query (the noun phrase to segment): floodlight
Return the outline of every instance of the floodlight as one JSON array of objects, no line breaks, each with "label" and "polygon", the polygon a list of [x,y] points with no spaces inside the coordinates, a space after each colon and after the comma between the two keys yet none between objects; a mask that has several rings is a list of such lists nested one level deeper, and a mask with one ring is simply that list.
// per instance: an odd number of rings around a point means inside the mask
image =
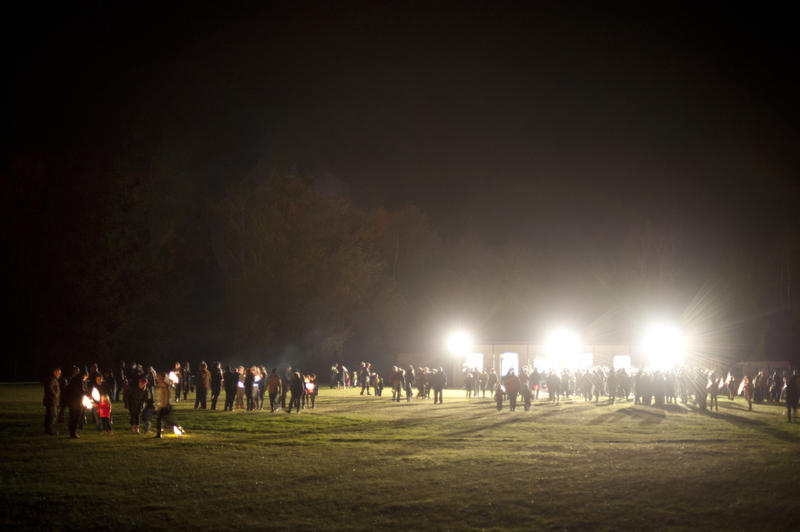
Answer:
[{"label": "floodlight", "polygon": [[459,331],[455,331],[448,336],[447,341],[447,349],[453,354],[458,355],[462,355],[470,352],[473,344],[471,336],[464,331],[460,330]]},{"label": "floodlight", "polygon": [[545,343],[545,348],[549,357],[564,362],[578,354],[581,346],[580,336],[575,332],[566,328],[559,328],[550,333],[547,337]]},{"label": "floodlight", "polygon": [[654,324],[646,329],[643,340],[643,350],[649,361],[649,365],[652,369],[659,370],[667,370],[682,366],[686,347],[686,343],[684,335],[677,327],[667,324]]},{"label": "floodlight", "polygon": [[626,372],[630,372],[631,366],[631,357],[627,355],[616,355],[613,359],[613,368],[615,371],[621,369],[625,370]]}]

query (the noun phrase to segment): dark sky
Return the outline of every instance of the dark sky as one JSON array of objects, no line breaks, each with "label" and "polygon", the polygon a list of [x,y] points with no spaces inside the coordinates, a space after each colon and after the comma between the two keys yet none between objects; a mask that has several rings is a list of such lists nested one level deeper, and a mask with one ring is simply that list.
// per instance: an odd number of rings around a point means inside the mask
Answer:
[{"label": "dark sky", "polygon": [[158,151],[191,167],[196,178],[214,187],[236,179],[258,160],[342,179],[357,198],[370,204],[416,202],[449,227],[460,228],[466,220],[491,239],[520,238],[538,223],[579,219],[613,225],[620,210],[706,224],[720,217],[746,217],[754,201],[797,200],[797,72],[791,18],[778,10],[732,11],[729,6],[609,5],[604,10],[578,5],[524,10],[489,1],[472,7],[338,3],[286,4],[263,9],[171,8],[96,5],[57,12],[26,12],[5,22],[11,30],[11,120],[14,142],[87,142],[127,157]]},{"label": "dark sky", "polygon": [[635,227],[651,226],[665,234],[680,235],[683,258],[701,257],[712,247],[753,248],[780,229],[798,234],[798,73],[793,18],[779,6],[738,8],[729,3],[542,3],[537,6],[497,2],[449,3],[254,2],[251,7],[112,4],[97,2],[75,7],[21,9],[4,17],[9,158],[27,150],[68,150],[78,147],[131,161],[157,156],[180,169],[212,197],[261,162],[277,168],[294,168],[341,184],[356,201],[366,206],[417,204],[426,211],[444,238],[472,237],[488,245],[513,244],[539,249],[553,259],[553,272],[597,267],[592,261]]}]

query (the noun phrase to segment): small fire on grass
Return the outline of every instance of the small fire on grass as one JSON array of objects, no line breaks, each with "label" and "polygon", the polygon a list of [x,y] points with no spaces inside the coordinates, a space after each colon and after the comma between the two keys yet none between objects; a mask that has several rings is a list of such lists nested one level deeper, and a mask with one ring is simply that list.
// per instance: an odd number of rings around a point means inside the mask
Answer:
[{"label": "small fire on grass", "polygon": [[94,408],[93,407],[93,403],[91,399],[88,396],[84,395],[82,399],[82,404],[85,408],[90,409]]},{"label": "small fire on grass", "polygon": [[177,425],[173,425],[173,431],[176,436],[182,436],[184,433],[185,432],[183,428]]}]

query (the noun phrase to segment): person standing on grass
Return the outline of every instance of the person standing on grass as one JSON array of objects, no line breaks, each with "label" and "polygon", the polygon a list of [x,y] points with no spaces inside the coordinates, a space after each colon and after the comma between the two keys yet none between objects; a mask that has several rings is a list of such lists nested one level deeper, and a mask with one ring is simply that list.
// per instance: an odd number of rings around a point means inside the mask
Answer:
[{"label": "person standing on grass", "polygon": [[446,376],[442,368],[437,369],[433,369],[429,379],[434,395],[434,405],[443,403],[443,390],[446,386]]},{"label": "person standing on grass", "polygon": [[130,415],[131,431],[137,434],[139,433],[140,418],[147,394],[147,379],[141,378],[136,381],[135,385],[128,388],[127,395],[125,400],[129,410]]},{"label": "person standing on grass", "polygon": [[236,394],[235,409],[245,409],[245,389],[246,385],[245,381],[246,377],[245,373],[245,369],[243,366],[239,366],[237,374],[238,378]]},{"label": "person standing on grass", "polygon": [[795,369],[795,371],[787,377],[786,388],[785,390],[786,396],[787,418],[790,423],[792,420],[792,412],[797,419],[797,409],[800,398],[800,376]]},{"label": "person standing on grass", "polygon": [[276,407],[276,401],[282,389],[282,383],[281,379],[277,374],[276,368],[273,368],[269,376],[266,380],[266,390],[268,394],[271,412],[274,412]]},{"label": "person standing on grass", "polygon": [[512,412],[515,411],[517,396],[521,390],[521,381],[515,374],[513,368],[510,368],[504,379],[504,384],[506,389],[506,393],[509,399],[509,407]]},{"label": "person standing on grass", "polygon": [[224,407],[224,411],[233,411],[235,398],[237,393],[238,383],[238,373],[232,370],[230,366],[226,366],[226,369],[223,382],[226,394]]},{"label": "person standing on grass", "polygon": [[205,361],[201,361],[196,380],[196,399],[194,407],[196,410],[199,405],[201,409],[206,409],[207,405],[207,394],[211,384],[211,373],[207,370],[207,365]]},{"label": "person standing on grass", "polygon": [[161,373],[157,373],[157,377],[156,396],[158,400],[157,428],[155,438],[162,438],[162,423],[166,427],[167,423],[178,427],[172,416],[173,411],[170,402],[170,389],[165,374]]},{"label": "person standing on grass", "polygon": [[[255,382],[256,370],[255,366],[254,366],[247,369],[244,381],[244,393],[246,401],[246,410],[249,411],[254,410],[254,386]],[[256,390],[257,393],[257,387]]]},{"label": "person standing on grass", "polygon": [[487,388],[490,390],[496,390],[498,383],[498,379],[496,369],[492,367],[488,375],[487,384]]},{"label": "person standing on grass", "polygon": [[113,434],[111,418],[111,403],[109,395],[103,393],[100,397],[100,401],[96,403],[96,407],[100,420],[101,434]]},{"label": "person standing on grass", "polygon": [[175,394],[174,399],[176,403],[180,401],[182,391],[183,373],[180,362],[176,361],[173,368],[172,372],[178,382],[174,382],[171,378],[170,381],[170,385],[174,387]]},{"label": "person standing on grass", "polygon": [[370,387],[369,380],[370,368],[371,364],[369,363],[361,362],[361,366],[358,373],[358,378],[361,388],[360,395],[364,395],[366,389],[366,395],[370,396]]},{"label": "person standing on grass", "polygon": [[292,367],[288,366],[282,376],[281,389],[281,393],[279,401],[281,405],[281,409],[286,409],[286,397],[290,387],[293,378]]},{"label": "person standing on grass", "polygon": [[60,402],[60,395],[61,393],[59,379],[61,375],[61,368],[54,368],[51,372],[46,381],[44,387],[43,406],[46,408],[44,425],[46,434],[51,435],[56,435],[56,431],[54,430],[54,426]]},{"label": "person standing on grass", "polygon": [[183,392],[183,400],[187,400],[188,393],[194,389],[193,375],[190,369],[190,364],[187,360],[184,365],[181,376],[181,381]]},{"label": "person standing on grass", "polygon": [[257,384],[258,388],[258,399],[257,410],[263,410],[265,391],[266,393],[266,381],[268,374],[267,369],[263,366],[259,366],[260,379]]},{"label": "person standing on grass", "polygon": [[301,405],[302,398],[304,391],[303,380],[299,372],[294,372],[291,379],[290,384],[291,397],[287,413],[291,413],[293,406],[296,406],[296,412],[299,413]]},{"label": "person standing on grass", "polygon": [[503,385],[499,384],[496,387],[494,396],[496,403],[497,410],[501,412],[502,408],[505,393]]},{"label": "person standing on grass", "polygon": [[217,401],[220,394],[223,380],[223,375],[220,362],[215,362],[214,367],[211,371],[211,410],[216,410]]},{"label": "person standing on grass", "polygon": [[71,438],[80,438],[77,432],[79,424],[84,413],[84,409],[82,401],[85,393],[85,382],[89,376],[76,367],[73,369],[73,375],[65,391],[69,410],[69,421],[68,425]]}]

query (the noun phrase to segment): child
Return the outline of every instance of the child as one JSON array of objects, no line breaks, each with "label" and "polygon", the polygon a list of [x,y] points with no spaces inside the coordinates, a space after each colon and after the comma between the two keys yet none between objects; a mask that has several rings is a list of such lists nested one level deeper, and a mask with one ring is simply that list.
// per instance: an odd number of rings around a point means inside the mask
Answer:
[{"label": "child", "polygon": [[502,410],[504,396],[505,394],[505,387],[502,385],[497,385],[495,393],[495,398],[497,405],[498,412]]},{"label": "child", "polygon": [[108,395],[104,393],[100,397],[100,401],[97,405],[97,408],[100,419],[102,434],[113,434],[111,426],[111,403]]}]

